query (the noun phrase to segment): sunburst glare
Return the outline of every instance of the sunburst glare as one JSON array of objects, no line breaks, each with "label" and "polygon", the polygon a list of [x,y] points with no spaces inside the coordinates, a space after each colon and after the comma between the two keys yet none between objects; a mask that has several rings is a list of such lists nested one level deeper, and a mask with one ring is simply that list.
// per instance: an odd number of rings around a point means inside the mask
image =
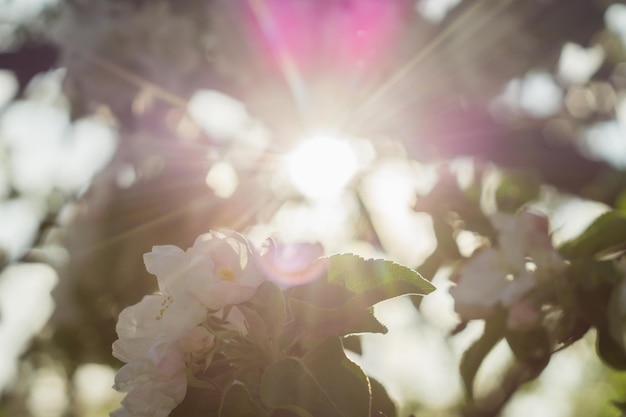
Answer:
[{"label": "sunburst glare", "polygon": [[357,171],[358,166],[356,153],[346,141],[328,134],[319,134],[306,139],[286,157],[287,172],[290,180],[297,190],[305,196],[314,200],[328,198],[338,195],[350,181]]}]

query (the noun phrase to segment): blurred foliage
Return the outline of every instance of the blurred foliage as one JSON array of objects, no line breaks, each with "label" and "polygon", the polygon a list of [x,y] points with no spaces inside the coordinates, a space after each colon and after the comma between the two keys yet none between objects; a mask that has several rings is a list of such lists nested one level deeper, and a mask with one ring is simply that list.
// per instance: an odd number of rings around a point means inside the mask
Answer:
[{"label": "blurred foliage", "polygon": [[[605,25],[605,12],[614,0],[497,1],[464,0],[439,23],[429,21],[413,10],[413,1],[398,1],[397,39],[373,66],[347,70],[334,61],[333,42],[320,42],[309,63],[299,68],[309,92],[305,112],[294,99],[284,73],[265,58],[263,48],[250,40],[260,31],[244,1],[212,0],[175,0],[151,2],[140,0],[66,0],[48,9],[37,19],[16,24],[12,41],[0,53],[0,68],[13,71],[20,85],[12,101],[29,100],[28,85],[35,75],[51,68],[66,68],[63,89],[73,119],[96,113],[117,127],[121,139],[113,159],[85,190],[70,196],[55,190],[42,198],[50,206],[31,249],[18,260],[0,254],[2,264],[45,260],[44,249],[61,245],[69,251],[68,261],[54,265],[62,278],[54,294],[58,306],[44,334],[37,337],[21,359],[23,369],[40,366],[44,356],[61,363],[69,379],[81,363],[95,362],[119,366],[111,356],[117,313],[154,289],[142,263],[142,254],[157,244],[175,244],[186,248],[201,231],[223,228],[249,230],[256,224],[269,224],[284,203],[303,203],[298,193],[276,192],[273,167],[303,132],[318,126],[340,128],[353,136],[371,139],[379,157],[398,154],[382,145],[387,138],[401,146],[403,157],[422,165],[437,165],[438,181],[428,193],[416,193],[415,211],[430,215],[438,247],[419,265],[412,265],[427,279],[463,258],[457,239],[463,231],[494,238],[487,214],[495,209],[511,212],[550,195],[582,197],[623,210],[626,175],[620,168],[586,154],[583,137],[590,126],[617,118],[617,105],[626,101],[626,44]],[[214,89],[238,99],[270,133],[270,143],[258,154],[241,153],[243,142],[221,140],[198,128],[185,109],[189,100],[198,89]],[[539,70],[551,73],[565,100],[553,114],[541,118],[515,107],[494,103],[509,81]],[[558,60],[565,44],[570,41],[588,49],[598,45],[605,55],[600,67],[581,83],[570,82],[558,74]],[[230,197],[218,197],[204,180],[215,163],[228,160],[238,173],[239,185]],[[15,389],[3,393],[0,415],[27,415],[24,385],[33,375],[23,370]],[[570,242],[563,252],[591,257],[602,249],[623,249],[622,228],[609,221],[610,244],[583,239],[592,249]],[[376,250],[391,253],[382,243],[369,207],[362,204],[362,216],[351,238],[371,243]],[[469,185],[461,185],[450,161],[470,157],[474,171]],[[611,373],[605,379],[618,398],[625,398],[623,374]],[[586,233],[597,232],[605,220],[624,222],[622,213],[599,219]],[[600,282],[583,296],[596,295],[607,302],[610,296]],[[572,104],[580,92],[592,102],[583,112]],[[487,179],[494,171],[500,176],[492,199]],[[476,371],[469,366],[462,377],[471,382]],[[615,415],[603,410],[587,410],[590,415]],[[597,328],[603,342],[608,331],[604,324]],[[14,188],[4,197],[6,201],[20,196]],[[596,326],[591,313],[582,312],[587,323]],[[126,184],[119,178],[132,171],[133,180]],[[360,200],[358,179],[351,190]],[[495,342],[486,334],[483,338],[490,349]],[[468,354],[487,355],[477,348]],[[600,341],[600,351],[612,348]],[[72,407],[66,415],[79,415]]]}]

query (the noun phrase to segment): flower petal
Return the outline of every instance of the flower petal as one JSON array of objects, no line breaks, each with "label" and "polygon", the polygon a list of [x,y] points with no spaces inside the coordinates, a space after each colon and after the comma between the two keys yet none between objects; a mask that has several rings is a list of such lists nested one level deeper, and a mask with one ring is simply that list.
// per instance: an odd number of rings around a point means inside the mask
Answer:
[{"label": "flower petal", "polygon": [[161,246],[154,246],[151,252],[144,254],[144,263],[148,272],[158,277],[159,289],[163,292],[170,293],[184,275],[188,267],[189,262],[186,253],[178,247],[173,245],[165,245]]}]

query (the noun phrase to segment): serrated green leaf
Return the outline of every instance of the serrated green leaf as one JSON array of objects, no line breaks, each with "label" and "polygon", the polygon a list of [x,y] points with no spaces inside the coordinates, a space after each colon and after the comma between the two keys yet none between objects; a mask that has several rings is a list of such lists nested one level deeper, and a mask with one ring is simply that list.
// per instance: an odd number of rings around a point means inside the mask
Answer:
[{"label": "serrated green leaf", "polygon": [[609,255],[610,249],[621,250],[626,242],[626,213],[619,211],[612,211],[604,214],[599,217],[578,237],[564,244],[561,248],[561,252],[566,256],[570,258],[583,257],[591,258],[600,254],[605,255]]},{"label": "serrated green leaf", "polygon": [[371,393],[369,381],[363,370],[346,356],[340,338],[331,336],[324,341],[304,356],[303,361],[307,367],[328,393],[332,401],[343,411],[346,416],[368,416],[370,412]]},{"label": "serrated green leaf", "polygon": [[334,337],[325,340],[301,359],[291,357],[283,359],[268,367],[263,376],[261,386],[261,399],[267,407],[280,408],[297,407],[305,410],[313,416],[338,417],[357,417],[370,416],[370,391],[367,378],[361,369],[346,357],[339,339]]},{"label": "serrated green leaf", "polygon": [[355,293],[338,284],[330,283],[324,279],[320,279],[305,285],[292,288],[287,292],[287,298],[301,300],[321,308],[327,309],[331,309],[339,307],[343,305],[354,297]]},{"label": "serrated green leaf", "polygon": [[361,333],[387,333],[386,327],[378,321],[370,310],[354,304],[346,304],[337,308],[329,309],[324,309],[303,301],[292,299],[289,303],[291,312],[296,323],[303,328],[307,335],[318,338],[322,338],[335,335],[340,336]]},{"label": "serrated green leaf", "polygon": [[341,285],[350,291],[359,294],[368,295],[373,304],[380,301],[402,295],[409,294],[424,295],[432,292],[435,288],[431,283],[423,278],[419,273],[412,269],[388,260],[378,259],[365,259],[355,254],[338,254],[326,258],[328,265],[328,274],[327,281]]},{"label": "serrated green leaf", "polygon": [[230,387],[223,397],[219,413],[219,417],[266,417],[269,415],[254,402],[246,388],[243,385],[237,384]]},{"label": "serrated green leaf", "polygon": [[319,338],[334,335],[344,336],[349,334],[369,332],[386,333],[386,328],[371,314],[370,307],[381,301],[403,295],[425,295],[435,288],[414,270],[387,260],[375,259],[366,259],[350,254],[342,254],[324,258],[328,271],[326,280],[322,279],[309,284],[291,289],[288,293],[288,305],[295,324],[300,326],[311,335]]},{"label": "serrated green leaf", "polygon": [[485,320],[485,326],[483,334],[476,342],[466,350],[462,357],[460,367],[461,375],[468,397],[473,399],[473,386],[475,377],[484,359],[489,353],[505,335],[506,313],[502,311],[498,311]]}]

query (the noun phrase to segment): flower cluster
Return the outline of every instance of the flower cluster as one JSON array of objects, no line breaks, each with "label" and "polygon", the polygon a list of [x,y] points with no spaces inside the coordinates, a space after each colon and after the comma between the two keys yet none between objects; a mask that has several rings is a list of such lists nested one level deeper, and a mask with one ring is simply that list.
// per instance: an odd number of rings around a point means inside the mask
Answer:
[{"label": "flower cluster", "polygon": [[499,306],[510,308],[510,324],[514,327],[521,325],[525,317],[531,320],[535,316],[533,306],[523,298],[528,292],[564,269],[566,263],[552,245],[547,219],[543,216],[529,211],[523,211],[516,215],[498,213],[492,217],[492,223],[498,233],[497,244],[477,251],[457,272],[453,278],[457,285],[449,290],[455,301],[455,310],[465,320],[486,318]]},{"label": "flower cluster", "polygon": [[[251,299],[265,278],[257,264],[265,266],[280,263],[280,256],[271,250],[272,259],[268,260],[251,246],[245,237],[232,231],[206,233],[198,237],[193,246],[185,251],[175,246],[155,246],[151,252],[144,255],[146,270],[157,277],[160,294],[145,296],[139,303],[122,310],[116,328],[119,339],[113,343],[113,355],[127,364],[117,373],[114,388],[127,394],[122,403],[122,407],[112,413],[112,417],[133,416],[147,416],[166,417],[186,396],[188,374],[198,362],[202,363],[201,369],[206,369],[220,337],[227,335],[248,333],[242,312],[235,306]],[[290,273],[302,275],[291,268]]]},{"label": "flower cluster", "polygon": [[[113,343],[113,355],[126,363],[116,375],[114,388],[127,394],[120,408],[111,413],[111,417],[164,417],[172,415],[213,415],[218,409],[220,415],[250,415],[265,417],[288,414],[292,415],[396,415],[394,405],[383,390],[373,393],[370,377],[345,355],[342,338],[359,333],[383,333],[387,330],[373,315],[372,306],[380,301],[408,294],[425,295],[435,288],[412,269],[384,259],[365,259],[353,254],[323,255],[322,245],[309,243],[284,244],[270,240],[258,250],[244,237],[232,230],[202,234],[186,252],[175,246],[157,246],[143,257],[147,270],[158,278],[159,293],[145,296],[140,302],[123,310],[117,324],[118,339]],[[378,403],[372,401],[373,395],[387,399]],[[337,386],[349,386],[349,390],[337,390]]]}]

